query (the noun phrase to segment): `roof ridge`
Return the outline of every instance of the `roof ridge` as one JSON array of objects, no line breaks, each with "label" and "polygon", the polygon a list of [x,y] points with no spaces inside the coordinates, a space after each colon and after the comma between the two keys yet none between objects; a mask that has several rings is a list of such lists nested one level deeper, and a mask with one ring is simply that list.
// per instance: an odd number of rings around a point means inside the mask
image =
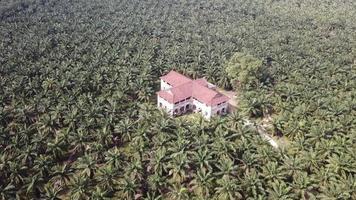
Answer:
[{"label": "roof ridge", "polygon": [[217,104],[222,101],[225,101],[228,97],[221,93],[209,87],[210,84],[213,85],[213,84],[209,83],[205,77],[199,78],[194,80],[187,77],[173,70],[172,70],[166,75],[161,77],[161,79],[171,85],[170,89],[166,91],[163,91],[159,93],[168,99],[170,99],[171,103],[175,103],[184,99],[188,97],[193,97],[198,100],[208,105],[213,105]]}]

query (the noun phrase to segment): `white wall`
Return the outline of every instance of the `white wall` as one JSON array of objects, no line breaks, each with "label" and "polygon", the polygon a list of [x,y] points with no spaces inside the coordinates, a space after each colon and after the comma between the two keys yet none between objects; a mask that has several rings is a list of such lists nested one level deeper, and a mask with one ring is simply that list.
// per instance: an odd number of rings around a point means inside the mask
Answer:
[{"label": "white wall", "polygon": [[173,107],[173,112],[177,109],[178,109],[178,113],[181,114],[181,112],[180,110],[183,106],[184,108],[184,109],[183,113],[187,112],[186,106],[189,105],[189,109],[192,109],[192,100],[190,99],[188,100],[186,100],[182,102],[177,103],[179,104],[174,104]]},{"label": "white wall", "polygon": [[177,103],[179,104],[174,104],[173,109],[173,113],[177,108],[179,113],[181,114],[181,110],[180,112],[181,107],[184,107],[184,114],[186,111],[186,106],[189,105],[191,110],[193,105],[195,105],[196,108],[195,108],[194,112],[199,112],[199,108],[201,110],[200,112],[203,117],[207,119],[210,119],[212,115],[212,108],[209,106],[203,103],[202,103],[195,99],[191,98],[192,99],[186,100],[183,102]]},{"label": "white wall", "polygon": [[[181,102],[177,104],[172,104],[167,101],[161,97],[157,96],[157,104],[161,109],[165,110],[168,114],[173,115],[175,110],[178,109],[178,113],[181,114],[186,113],[186,105],[190,105],[189,106],[191,110],[193,105],[197,106],[196,107],[194,111],[195,112],[199,112],[199,110],[201,110],[200,112],[203,117],[207,119],[209,119],[213,116],[217,116],[217,111],[220,111],[220,115],[228,112],[228,102],[222,103],[224,104],[214,106],[212,107],[197,100],[192,98],[183,102]],[[182,113],[180,112],[181,107],[184,107],[184,112]],[[222,113],[222,108],[226,109],[224,113]]]},{"label": "white wall", "polygon": [[211,112],[212,111],[211,107],[195,99],[194,98],[193,103],[196,107],[196,108],[195,112],[198,112],[200,108],[202,116],[205,118],[210,119],[211,115],[212,117]]},{"label": "white wall", "polygon": [[[164,99],[157,95],[157,103],[158,107],[164,110],[171,115],[173,115],[173,104],[170,103]],[[160,107],[160,102],[163,105],[161,106]]]},{"label": "white wall", "polygon": [[161,79],[160,82],[161,80],[161,90],[166,90],[172,88],[172,86],[171,86],[166,82]]},{"label": "white wall", "polygon": [[[228,111],[228,102],[226,102],[220,105],[217,105],[212,107],[212,115],[214,115],[212,116],[217,115],[217,111],[220,111],[220,115],[223,114],[226,114]],[[223,107],[225,111],[223,112],[225,113],[222,113],[222,111]]]}]

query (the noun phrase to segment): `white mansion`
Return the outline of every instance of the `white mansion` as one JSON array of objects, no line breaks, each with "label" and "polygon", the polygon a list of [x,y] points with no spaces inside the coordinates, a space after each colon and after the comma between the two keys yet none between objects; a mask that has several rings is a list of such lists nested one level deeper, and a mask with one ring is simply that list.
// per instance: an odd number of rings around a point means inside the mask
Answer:
[{"label": "white mansion", "polygon": [[160,77],[161,85],[161,89],[157,94],[157,102],[159,107],[163,109],[168,113],[173,116],[181,115],[187,112],[197,112],[202,114],[204,118],[209,119],[215,115],[222,115],[227,113],[228,106],[228,102],[229,98],[215,90],[215,86],[208,82],[205,78],[193,80],[181,74],[174,71],[170,71],[167,75]]}]

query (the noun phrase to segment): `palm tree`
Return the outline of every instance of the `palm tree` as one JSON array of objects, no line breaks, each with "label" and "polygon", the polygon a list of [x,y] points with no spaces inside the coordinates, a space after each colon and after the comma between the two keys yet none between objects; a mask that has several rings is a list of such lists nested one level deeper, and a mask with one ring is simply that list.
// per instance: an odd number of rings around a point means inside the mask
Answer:
[{"label": "palm tree", "polygon": [[47,156],[41,155],[35,159],[33,166],[33,169],[36,170],[36,175],[40,175],[38,176],[43,177],[46,179],[49,177],[50,173],[50,168],[52,164],[52,159]]},{"label": "palm tree", "polygon": [[74,170],[70,165],[66,164],[62,165],[64,166],[56,165],[54,168],[54,172],[52,172],[51,177],[55,183],[62,187],[66,187],[68,182],[70,181],[70,176],[73,174]]},{"label": "palm tree", "polygon": [[355,165],[356,165],[354,161],[353,163],[353,156],[344,153],[340,153],[340,155],[338,155],[335,153],[328,157],[326,166],[330,172],[332,172],[336,174],[338,174],[342,172],[351,173],[356,173]]},{"label": "palm tree", "polygon": [[46,151],[47,150],[49,153],[50,151],[54,158],[55,159],[57,159],[62,158],[65,152],[64,151],[65,143],[64,138],[59,137],[61,136],[56,136],[54,140],[49,142],[48,142]]},{"label": "palm tree", "polygon": [[294,196],[293,196],[291,192],[292,192],[292,188],[285,183],[285,182],[277,180],[274,180],[271,184],[271,188],[267,188],[268,194],[268,199],[284,199],[286,200],[293,199]]},{"label": "palm tree", "polygon": [[95,190],[91,195],[90,199],[95,200],[107,200],[112,199],[108,196],[108,192],[97,186],[96,185]]},{"label": "palm tree", "polygon": [[211,170],[211,164],[213,156],[213,153],[210,151],[205,147],[206,148],[200,148],[196,151],[194,151],[192,152],[192,156],[193,162],[200,166],[198,167],[200,168],[206,168],[210,170]]},{"label": "palm tree", "polygon": [[88,147],[87,142],[89,138],[88,137],[88,132],[82,129],[78,129],[78,131],[74,132],[70,132],[69,136],[70,140],[69,138],[70,141],[75,141],[73,145],[73,153],[75,153],[79,154],[85,152],[85,151]]},{"label": "palm tree", "polygon": [[137,91],[138,99],[139,100],[144,102],[148,102],[150,99],[150,95],[151,97],[152,93],[154,93],[152,88],[148,86],[147,86],[143,88],[140,88],[138,92]]},{"label": "palm tree", "polygon": [[62,190],[61,188],[57,188],[50,185],[46,185],[44,189],[46,191],[44,191],[45,193],[43,197],[41,197],[47,199],[52,200],[58,200],[62,199],[60,197],[60,193]]},{"label": "palm tree", "polygon": [[118,148],[117,147],[113,147],[115,148],[109,150],[105,155],[105,159],[106,163],[110,165],[114,168],[117,169],[122,166],[122,156]]},{"label": "palm tree", "polygon": [[71,180],[69,190],[70,188],[70,198],[74,200],[84,199],[88,198],[89,195],[88,192],[89,181],[87,177],[78,177],[74,176]]},{"label": "palm tree", "polygon": [[349,187],[349,185],[346,185],[337,181],[331,181],[326,184],[327,185],[322,185],[320,186],[320,190],[321,192],[317,195],[317,198],[322,199],[346,199],[354,199],[355,195],[354,192],[354,188],[350,192]]},{"label": "palm tree", "polygon": [[14,162],[9,161],[8,166],[11,172],[8,177],[8,179],[11,184],[10,185],[9,183],[10,187],[12,183],[12,185],[17,185],[15,186],[22,185],[24,183],[25,175],[23,171],[28,169],[29,168],[25,166],[27,165],[22,165],[18,162],[14,161]]},{"label": "palm tree", "polygon": [[168,194],[167,192],[167,197],[168,195],[169,199],[180,200],[184,200],[189,199],[190,196],[189,193],[188,189],[182,185],[178,183],[174,183],[170,188]]},{"label": "palm tree", "polygon": [[226,73],[222,70],[218,71],[218,76],[217,74],[218,80],[217,84],[221,87],[225,89],[230,90],[233,88],[231,84],[231,81]]},{"label": "palm tree", "polygon": [[186,180],[187,176],[188,178],[187,171],[187,170],[189,167],[187,160],[187,153],[185,152],[178,152],[176,153],[171,155],[171,160],[169,160],[167,165],[166,168],[167,171],[169,176],[172,176],[170,180],[174,183],[181,183]]},{"label": "palm tree", "polygon": [[[238,148],[237,144],[235,142],[228,138],[224,138],[226,137],[222,135],[218,135],[214,138],[214,142],[212,146],[211,144],[211,148],[219,155],[216,156],[221,157],[231,157],[232,155]],[[221,134],[221,131],[220,133],[217,134]]]},{"label": "palm tree", "polygon": [[314,151],[316,150],[311,149],[309,150],[308,148],[308,151],[302,151],[303,155],[302,157],[303,161],[304,164],[305,162],[306,168],[307,170],[311,172],[315,173],[319,171],[324,159],[322,158],[325,157],[321,155],[316,152]]},{"label": "palm tree", "polygon": [[110,147],[112,145],[114,138],[113,140],[113,135],[110,127],[108,122],[105,122],[105,124],[102,129],[102,131],[98,134],[97,135],[98,141],[99,141],[101,146],[106,147]]},{"label": "palm tree", "polygon": [[138,188],[138,184],[134,180],[130,178],[125,176],[125,177],[119,180],[118,183],[118,194],[121,198],[130,199],[134,199],[134,197],[136,193],[136,189]]},{"label": "palm tree", "polygon": [[161,147],[157,149],[155,153],[154,151],[154,156],[152,160],[151,158],[151,162],[152,168],[154,172],[160,175],[164,172],[164,164],[167,160],[167,152],[165,147]]},{"label": "palm tree", "polygon": [[99,184],[100,188],[106,191],[105,193],[111,193],[115,191],[116,185],[115,179],[116,179],[119,174],[118,168],[114,167],[113,165],[109,164],[110,165],[105,165],[100,168],[98,172],[98,174],[96,178]]},{"label": "palm tree", "polygon": [[211,171],[205,172],[208,171],[204,168],[200,168],[194,176],[192,181],[189,184],[192,188],[196,196],[200,197],[203,199],[208,199],[210,195],[210,192],[213,187],[213,182],[214,178],[212,173]]},{"label": "palm tree", "polygon": [[216,181],[217,185],[215,188],[215,194],[218,200],[219,199],[228,200],[239,199],[243,199],[243,197],[239,191],[240,191],[240,189],[237,183],[233,179],[228,176],[222,176],[221,178]]},{"label": "palm tree", "polygon": [[155,172],[154,174],[148,176],[147,182],[149,190],[150,191],[154,192],[154,194],[158,193],[159,194],[163,194],[163,192],[167,187],[167,181],[166,177],[159,174]]},{"label": "palm tree", "polygon": [[230,128],[234,130],[240,131],[241,126],[242,128],[243,122],[243,118],[240,113],[241,112],[235,111],[234,112],[229,114],[227,118],[228,118],[228,122],[226,124],[227,127],[225,128]]},{"label": "palm tree", "polygon": [[123,141],[131,141],[131,128],[133,124],[129,118],[125,118],[124,120],[118,121],[120,122],[116,125],[115,126],[114,131],[115,129],[115,135],[118,134],[118,137],[122,138]]},{"label": "palm tree", "polygon": [[158,195],[153,193],[148,193],[146,197],[145,196],[144,200],[161,200],[162,199],[162,195]]},{"label": "palm tree", "polygon": [[37,152],[35,150],[35,146],[30,145],[26,145],[24,151],[19,155],[18,159],[21,159],[21,161],[23,164],[27,163],[31,164],[34,160],[35,157],[37,157]]},{"label": "palm tree", "polygon": [[216,172],[216,175],[219,176],[236,177],[237,175],[237,167],[234,163],[232,159],[226,156],[224,156],[219,159],[219,163],[216,166],[218,170],[218,172]]},{"label": "palm tree", "polygon": [[10,183],[8,184],[1,184],[0,187],[0,198],[3,199],[10,199],[16,197],[16,186]]},{"label": "palm tree", "polygon": [[142,180],[143,178],[144,171],[143,170],[144,168],[142,160],[142,155],[141,157],[140,153],[134,153],[133,157],[132,157],[127,166],[125,166],[125,174],[129,176],[137,181]]},{"label": "palm tree", "polygon": [[79,170],[81,170],[81,174],[88,178],[93,179],[97,169],[95,157],[93,160],[93,156],[88,154],[85,154],[83,157],[79,158],[80,159],[76,162],[78,163],[77,168]]},{"label": "palm tree", "polygon": [[308,199],[315,198],[313,191],[314,191],[318,188],[318,184],[316,182],[313,177],[307,176],[309,175],[305,172],[297,172],[294,177],[291,186],[296,195],[298,195],[297,198],[300,199]]},{"label": "palm tree", "polygon": [[299,157],[295,156],[285,156],[284,158],[284,162],[282,168],[289,176],[294,176],[295,173],[304,169],[304,163],[301,163],[301,159]]},{"label": "palm tree", "polygon": [[262,166],[262,176],[267,180],[265,181],[270,182],[277,179],[278,180],[282,180],[286,179],[286,174],[283,170],[279,165],[277,162],[269,162]]},{"label": "palm tree", "polygon": [[266,190],[264,186],[268,184],[264,182],[263,182],[261,178],[259,173],[254,169],[243,173],[243,177],[242,175],[239,179],[241,182],[241,187],[244,192],[243,194],[251,198],[252,199],[257,199],[265,196],[266,194]]},{"label": "palm tree", "polygon": [[[171,140],[166,144],[172,148],[167,149],[168,152],[175,155],[179,153],[185,152],[190,142],[186,137],[184,131],[180,130],[181,131],[176,131],[178,132],[174,135],[173,135]],[[175,137],[177,138],[172,138]]]}]

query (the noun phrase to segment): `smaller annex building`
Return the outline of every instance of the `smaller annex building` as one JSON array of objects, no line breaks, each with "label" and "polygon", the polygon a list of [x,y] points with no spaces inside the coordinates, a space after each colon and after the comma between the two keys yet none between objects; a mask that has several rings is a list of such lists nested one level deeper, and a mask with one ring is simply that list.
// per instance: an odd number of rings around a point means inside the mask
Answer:
[{"label": "smaller annex building", "polygon": [[193,80],[177,72],[172,70],[167,74],[161,77],[160,76],[161,90],[157,94],[157,99],[158,107],[162,108],[169,114],[173,116],[178,116],[184,114],[188,112],[194,112],[201,113],[204,118],[209,119],[213,116],[218,115],[223,115],[227,113],[228,109],[228,103],[229,97],[226,96],[217,91],[216,90],[216,86],[210,83],[204,78]]}]

